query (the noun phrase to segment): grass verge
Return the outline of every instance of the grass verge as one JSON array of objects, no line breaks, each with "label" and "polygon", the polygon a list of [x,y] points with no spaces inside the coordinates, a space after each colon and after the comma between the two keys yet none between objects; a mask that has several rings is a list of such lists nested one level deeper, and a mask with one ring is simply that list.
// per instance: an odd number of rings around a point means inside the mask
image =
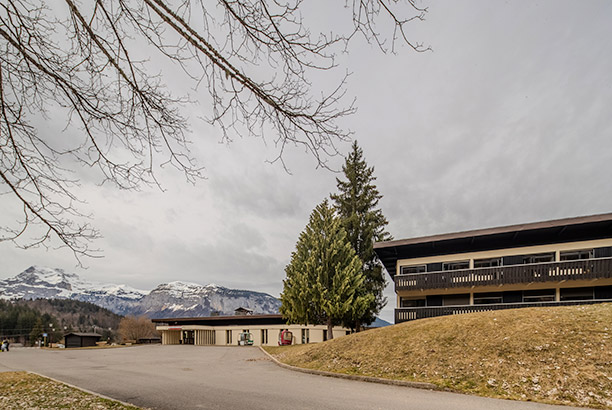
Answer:
[{"label": "grass verge", "polygon": [[360,333],[317,344],[276,347],[265,347],[267,351],[283,363],[303,368],[408,381],[428,382],[453,391],[499,398],[525,400],[608,409],[612,409],[612,303],[580,306],[520,309],[478,313],[425,319]]},{"label": "grass verge", "polygon": [[1,372],[0,377],[0,408],[8,410],[35,409],[96,409],[139,410],[139,407],[129,406],[94,395],[38,375],[25,372]]}]

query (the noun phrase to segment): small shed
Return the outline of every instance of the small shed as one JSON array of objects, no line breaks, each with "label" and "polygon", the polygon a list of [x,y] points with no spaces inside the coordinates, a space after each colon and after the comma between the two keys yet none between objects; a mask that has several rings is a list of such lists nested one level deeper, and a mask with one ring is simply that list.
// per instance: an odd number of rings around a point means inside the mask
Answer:
[{"label": "small shed", "polygon": [[161,344],[162,341],[160,336],[152,336],[148,337],[138,338],[137,343],[138,344]]},{"label": "small shed", "polygon": [[65,347],[68,348],[86,347],[91,346],[96,346],[96,343],[100,340],[102,336],[96,333],[85,333],[71,332],[64,336],[65,343]]}]

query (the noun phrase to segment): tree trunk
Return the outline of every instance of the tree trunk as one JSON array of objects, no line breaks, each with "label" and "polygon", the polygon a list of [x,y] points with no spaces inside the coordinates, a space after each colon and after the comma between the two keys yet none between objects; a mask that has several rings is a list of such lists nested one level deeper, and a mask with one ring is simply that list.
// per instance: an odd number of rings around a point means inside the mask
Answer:
[{"label": "tree trunk", "polygon": [[355,330],[356,332],[360,332],[362,329],[361,325],[361,321],[359,320],[357,320],[355,324]]},{"label": "tree trunk", "polygon": [[327,321],[327,326],[328,340],[332,340],[333,338],[333,327],[331,318],[328,318]]}]

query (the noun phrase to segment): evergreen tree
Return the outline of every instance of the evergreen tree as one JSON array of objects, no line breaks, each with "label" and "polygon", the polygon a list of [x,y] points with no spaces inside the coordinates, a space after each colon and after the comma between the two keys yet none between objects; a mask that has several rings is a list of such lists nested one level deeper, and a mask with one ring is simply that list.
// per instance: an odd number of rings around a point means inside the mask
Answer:
[{"label": "evergreen tree", "polygon": [[363,315],[350,325],[359,331],[362,324],[370,324],[375,320],[377,315],[387,302],[383,295],[386,282],[382,266],[373,249],[374,242],[392,239],[389,233],[385,231],[385,227],[388,223],[381,210],[377,208],[378,203],[382,196],[375,186],[374,168],[368,166],[363,156],[363,151],[355,141],[352,146],[352,150],[347,158],[343,167],[343,172],[346,180],[336,179],[339,193],[331,195],[342,224],[347,233],[348,239],[362,263],[362,271],[365,277],[365,288],[367,293],[373,296],[372,302]]},{"label": "evergreen tree", "polygon": [[332,326],[342,323],[347,317],[355,319],[361,317],[372,302],[373,297],[365,292],[364,285],[365,278],[361,272],[361,263],[347,239],[346,234],[328,201],[326,200],[313,210],[308,224],[300,236],[290,262],[286,269],[286,277],[281,298],[282,305],[280,311],[288,321],[301,324],[327,324],[329,340],[333,338]]},{"label": "evergreen tree", "polygon": [[42,336],[43,332],[43,323],[41,318],[39,317],[36,322],[32,330],[29,335],[30,345],[35,345],[36,341]]}]

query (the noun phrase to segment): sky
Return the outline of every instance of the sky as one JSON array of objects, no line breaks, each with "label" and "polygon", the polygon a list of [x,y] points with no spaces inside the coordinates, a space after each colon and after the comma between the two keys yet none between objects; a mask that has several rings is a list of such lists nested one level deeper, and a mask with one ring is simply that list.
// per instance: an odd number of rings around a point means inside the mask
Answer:
[{"label": "sky", "polygon": [[[429,10],[424,21],[410,25],[410,38],[431,46],[433,52],[415,53],[404,47],[395,54],[384,54],[364,41],[355,41],[340,61],[352,73],[346,90],[356,98],[358,112],[343,122],[363,149],[366,162],[375,168],[376,184],[383,197],[379,205],[389,222],[388,231],[397,239],[530,222],[611,212],[612,194],[609,181],[612,174],[612,4],[608,1],[528,1],[422,2]],[[19,249],[10,243],[0,241],[0,278],[12,277],[33,265],[60,268],[92,281],[125,284],[147,291],[162,283],[176,280],[260,291],[279,297],[286,265],[313,208],[335,190],[338,173],[316,167],[314,159],[301,149],[288,150],[285,157],[290,173],[278,163],[269,164],[277,152],[271,139],[235,138],[231,144],[220,143],[220,132],[199,119],[207,107],[197,104],[184,109],[191,122],[192,153],[205,168],[206,179],[192,185],[167,167],[157,173],[165,190],[144,187],[140,192],[124,192],[100,183],[99,176],[82,169],[77,195],[87,202],[83,207],[103,236],[93,246],[103,249],[103,259],[83,259],[84,268],[78,266],[71,252],[64,249]],[[20,211],[0,197],[1,221],[13,220]],[[393,321],[394,293],[390,282],[385,292],[390,301],[380,317]],[[343,157],[330,158],[331,169],[341,169]],[[332,15],[320,16],[320,24],[334,23]],[[351,144],[337,144],[340,151],[346,155]]]}]

